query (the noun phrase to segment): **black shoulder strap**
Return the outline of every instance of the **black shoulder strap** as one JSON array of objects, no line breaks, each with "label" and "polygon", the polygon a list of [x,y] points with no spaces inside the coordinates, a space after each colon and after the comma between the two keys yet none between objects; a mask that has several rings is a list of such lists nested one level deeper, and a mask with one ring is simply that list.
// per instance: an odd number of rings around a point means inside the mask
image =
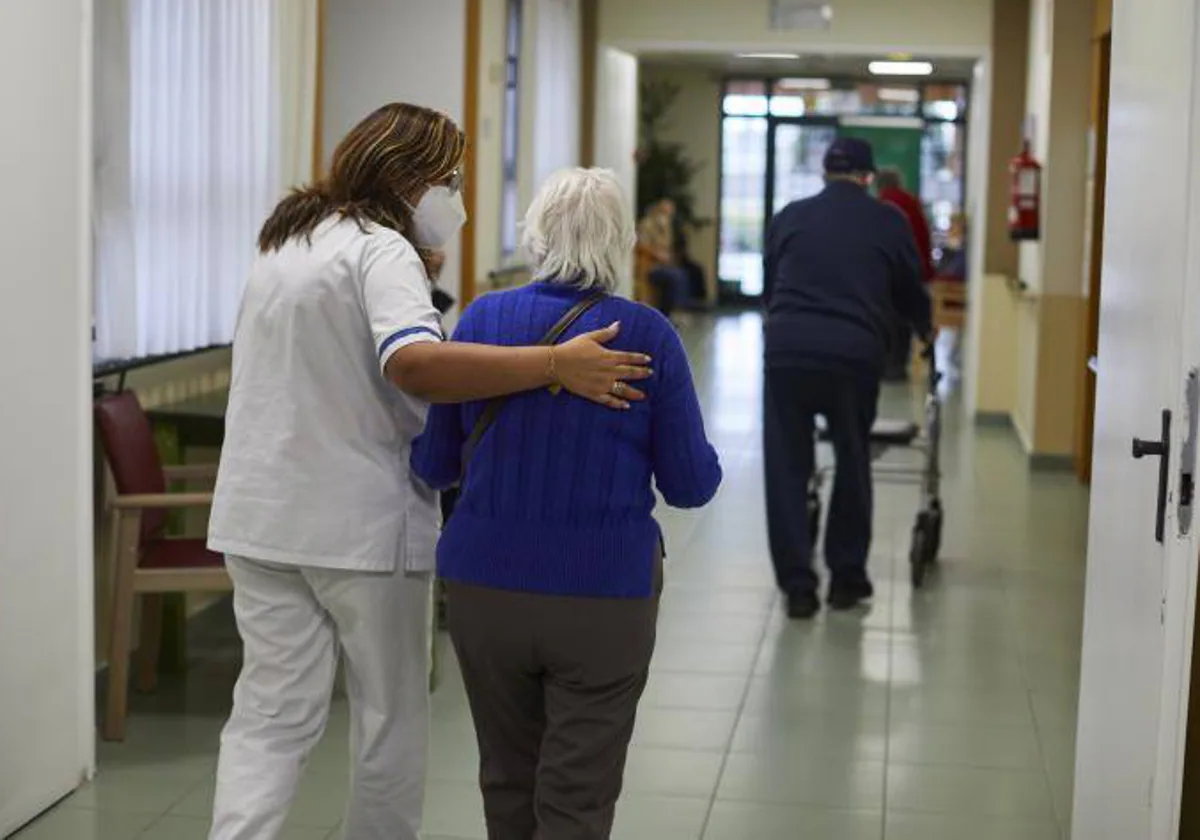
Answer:
[{"label": "black shoulder strap", "polygon": [[[468,465],[478,444],[495,421],[508,399],[507,395],[489,400],[462,449],[461,458],[460,484],[465,476]],[[569,329],[588,311],[605,297],[605,293],[597,292],[579,301],[562,316],[538,342],[538,346],[550,346],[558,343],[565,332]]]}]

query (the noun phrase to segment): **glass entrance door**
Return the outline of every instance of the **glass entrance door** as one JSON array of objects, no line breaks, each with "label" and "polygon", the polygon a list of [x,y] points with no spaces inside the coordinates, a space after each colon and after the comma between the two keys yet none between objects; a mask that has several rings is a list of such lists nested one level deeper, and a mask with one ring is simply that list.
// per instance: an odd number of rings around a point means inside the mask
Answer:
[{"label": "glass entrance door", "polygon": [[763,290],[762,261],[763,236],[771,216],[792,201],[815,194],[823,188],[823,159],[826,151],[837,135],[836,124],[773,120],[760,117],[727,117],[724,121],[719,270],[722,279],[737,281],[742,297],[757,298]]},{"label": "glass entrance door", "polygon": [[718,272],[721,279],[736,282],[742,296],[758,296],[762,289],[762,239],[765,228],[765,208],[764,185],[768,169],[767,156],[768,120],[762,116],[726,117],[723,121],[722,152],[722,183],[720,201],[720,240],[718,260]]},{"label": "glass entrance door", "polygon": [[824,176],[823,163],[826,152],[838,135],[837,126],[830,124],[813,124],[781,122],[775,125],[773,146],[774,158],[773,177],[770,185],[772,194],[772,214],[777,213],[791,202],[813,196],[824,188]]},{"label": "glass entrance door", "polygon": [[718,274],[724,299],[753,298],[762,295],[762,241],[771,217],[791,202],[813,195],[823,188],[823,156],[839,134],[865,137],[874,143],[878,163],[900,166],[909,190],[920,194],[934,228],[935,252],[953,224],[962,225],[966,139],[967,86],[961,83],[909,84],[893,81],[812,78],[732,79],[724,83],[722,103],[722,141],[719,222]]}]

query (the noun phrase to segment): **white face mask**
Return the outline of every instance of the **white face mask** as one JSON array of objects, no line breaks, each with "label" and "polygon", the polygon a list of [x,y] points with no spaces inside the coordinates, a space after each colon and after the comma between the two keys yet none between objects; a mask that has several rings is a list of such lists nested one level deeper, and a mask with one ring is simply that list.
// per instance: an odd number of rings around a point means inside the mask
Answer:
[{"label": "white face mask", "polygon": [[415,238],[418,246],[435,250],[443,248],[465,223],[467,215],[461,192],[452,190],[443,184],[429,187],[412,212]]}]

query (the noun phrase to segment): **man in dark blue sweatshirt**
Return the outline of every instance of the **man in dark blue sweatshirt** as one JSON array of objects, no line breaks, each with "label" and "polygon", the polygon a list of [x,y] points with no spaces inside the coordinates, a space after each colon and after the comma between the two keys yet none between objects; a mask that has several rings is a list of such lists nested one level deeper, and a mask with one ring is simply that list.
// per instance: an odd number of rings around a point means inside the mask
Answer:
[{"label": "man in dark blue sweatshirt", "polygon": [[771,220],[764,249],[764,301],[766,305],[764,439],[769,538],[778,584],[787,597],[790,617],[810,618],[820,609],[807,512],[807,489],[814,467],[814,425],[817,414],[825,417],[837,462],[825,541],[825,555],[831,578],[828,599],[831,609],[850,609],[874,594],[866,569],[871,539],[872,493],[869,438],[896,313],[907,319],[921,337],[930,335],[930,304],[913,235],[904,216],[893,207],[876,200],[867,192],[875,170],[871,144],[857,138],[838,138],[825,157],[826,188],[816,196],[791,203]]}]

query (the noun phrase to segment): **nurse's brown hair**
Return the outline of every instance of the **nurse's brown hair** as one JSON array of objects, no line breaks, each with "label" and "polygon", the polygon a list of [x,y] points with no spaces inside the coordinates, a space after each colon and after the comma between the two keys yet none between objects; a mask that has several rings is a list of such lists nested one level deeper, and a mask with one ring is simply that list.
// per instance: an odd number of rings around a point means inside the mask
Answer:
[{"label": "nurse's brown hair", "polygon": [[431,109],[406,103],[390,103],[379,108],[353,128],[334,150],[328,175],[296,190],[280,201],[261,229],[258,240],[259,251],[265,253],[278,249],[294,237],[310,237],[320,223],[335,213],[363,225],[368,221],[393,229],[412,241],[412,215],[408,204],[419,197],[423,188],[448,181],[461,164],[466,146],[465,136],[448,116]]}]

